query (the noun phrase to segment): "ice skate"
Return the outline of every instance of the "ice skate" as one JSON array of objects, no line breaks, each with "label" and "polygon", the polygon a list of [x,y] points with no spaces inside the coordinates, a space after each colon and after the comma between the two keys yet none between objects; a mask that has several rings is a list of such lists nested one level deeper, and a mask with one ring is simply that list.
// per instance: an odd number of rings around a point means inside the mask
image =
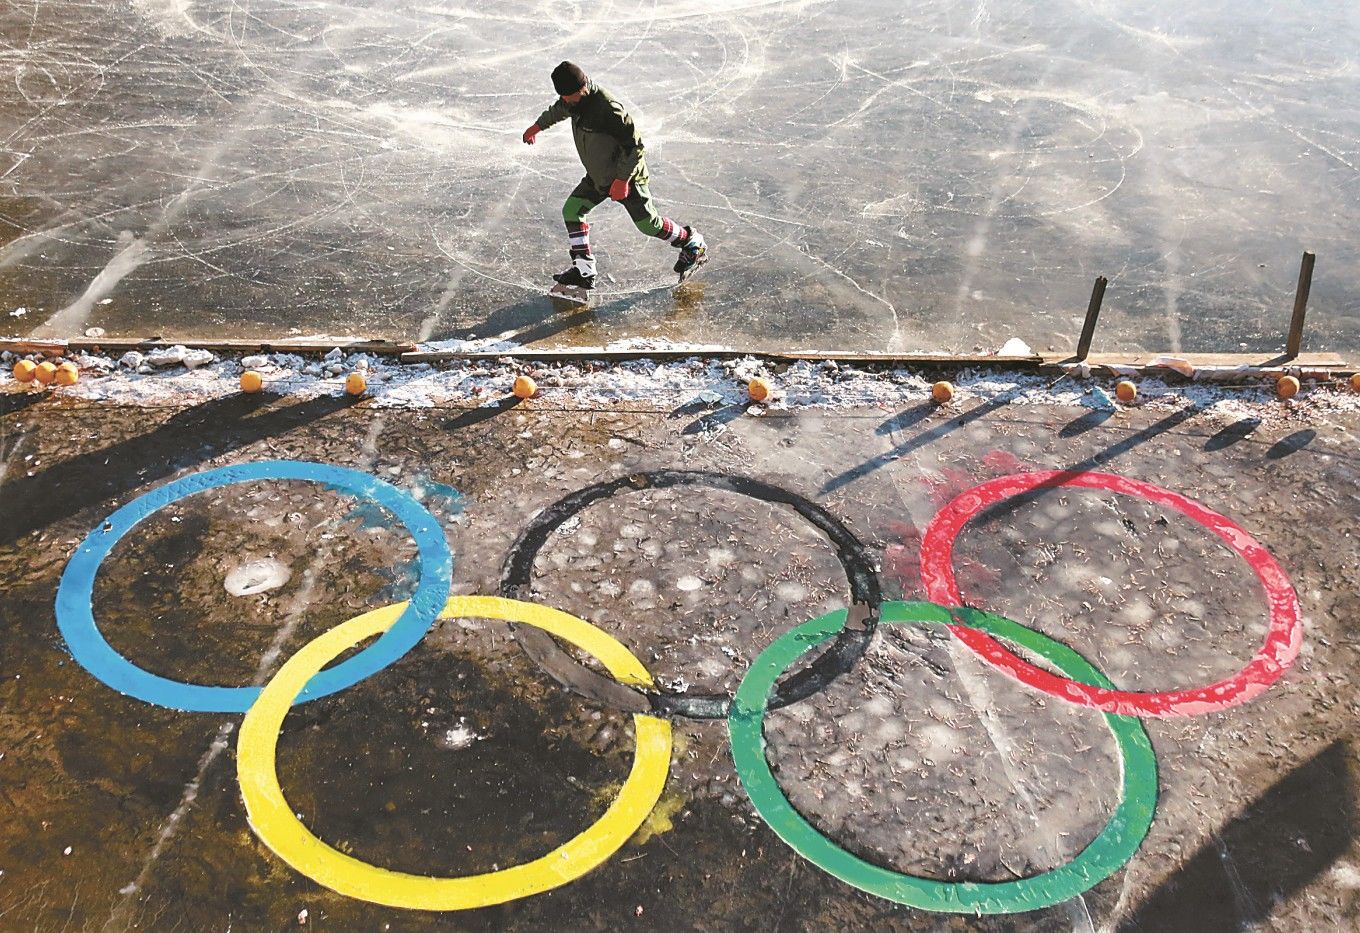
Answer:
[{"label": "ice skate", "polygon": [[706,244],[701,234],[687,226],[688,237],[684,244],[679,247],[680,255],[674,266],[674,270],[679,276],[679,283],[683,283],[688,279],[703,265],[708,261]]},{"label": "ice skate", "polygon": [[586,305],[590,303],[590,293],[595,283],[595,276],[583,274],[579,266],[575,263],[563,272],[552,275],[556,283],[549,291],[549,296],[578,304]]}]

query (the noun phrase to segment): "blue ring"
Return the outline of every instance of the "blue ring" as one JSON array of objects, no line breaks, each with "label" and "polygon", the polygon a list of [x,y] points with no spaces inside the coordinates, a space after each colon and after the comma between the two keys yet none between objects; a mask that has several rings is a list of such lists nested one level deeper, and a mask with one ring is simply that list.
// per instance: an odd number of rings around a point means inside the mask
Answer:
[{"label": "blue ring", "polygon": [[262,687],[229,687],[188,684],[164,678],[137,667],[112,648],[99,631],[91,611],[95,574],[116,543],[140,521],[167,505],[195,493],[222,486],[263,479],[313,481],[355,497],[369,499],[394,514],[416,541],[419,583],[406,609],[388,631],[365,649],[341,663],[315,675],[294,702],[299,703],[341,691],[388,666],[420,642],[440,612],[450,591],[453,558],[438,520],[409,494],[367,473],[313,462],[273,460],[224,467],[186,476],[151,491],[121,507],[83,540],[63,571],[56,597],[56,621],[74,659],[100,681],[120,692],[157,705],[185,711],[230,713],[247,711],[261,692]]}]

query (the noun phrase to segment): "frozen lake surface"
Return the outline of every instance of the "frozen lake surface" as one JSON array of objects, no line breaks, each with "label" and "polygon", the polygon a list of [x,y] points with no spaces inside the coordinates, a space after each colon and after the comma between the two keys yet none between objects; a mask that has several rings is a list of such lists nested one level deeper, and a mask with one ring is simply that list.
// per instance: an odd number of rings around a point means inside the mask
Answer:
[{"label": "frozen lake surface", "polygon": [[[74,336],[98,326],[112,335],[210,338],[337,334],[432,340],[503,335],[526,343],[595,345],[635,337],[762,348],[973,351],[1019,335],[1039,350],[1073,343],[1095,275],[1110,277],[1098,347],[1190,351],[1268,350],[1282,345],[1302,249],[1319,254],[1305,349],[1360,349],[1360,109],[1360,7],[1318,4],[1306,12],[1260,1],[946,0],[694,0],[684,3],[457,3],[440,0],[12,0],[0,10],[0,334]],[[590,219],[605,286],[593,313],[556,312],[541,292],[567,259],[559,206],[582,173],[564,125],[525,148],[519,134],[553,98],[548,72],[566,57],[630,105],[646,141],[654,193],[663,212],[706,232],[713,261],[691,288],[670,291],[672,250],[638,235],[620,208],[606,203]]]}]

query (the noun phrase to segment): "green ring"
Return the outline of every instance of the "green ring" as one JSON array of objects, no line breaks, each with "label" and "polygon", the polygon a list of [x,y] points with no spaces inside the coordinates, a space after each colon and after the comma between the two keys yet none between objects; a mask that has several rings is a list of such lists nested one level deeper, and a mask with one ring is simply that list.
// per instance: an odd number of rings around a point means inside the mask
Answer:
[{"label": "green ring", "polygon": [[[783,794],[764,756],[763,722],[772,685],[795,660],[842,630],[846,612],[838,609],[791,629],[765,649],[750,667],[735,695],[728,721],[734,762],[740,779],[758,813],[785,842],[819,868],[864,891],[901,904],[938,912],[996,914],[1036,910],[1068,900],[1107,878],[1132,858],[1150,828],[1156,804],[1158,783],[1155,753],[1139,717],[1103,714],[1121,754],[1122,787],[1119,804],[1102,832],[1069,863],[1040,875],[1009,882],[948,882],[902,874],[870,863],[837,846],[798,813]],[[892,601],[882,603],[882,623],[965,624],[1014,643],[1046,659],[1072,680],[1112,689],[1107,678],[1073,649],[1004,617],[969,608],[948,609],[931,603]]]}]

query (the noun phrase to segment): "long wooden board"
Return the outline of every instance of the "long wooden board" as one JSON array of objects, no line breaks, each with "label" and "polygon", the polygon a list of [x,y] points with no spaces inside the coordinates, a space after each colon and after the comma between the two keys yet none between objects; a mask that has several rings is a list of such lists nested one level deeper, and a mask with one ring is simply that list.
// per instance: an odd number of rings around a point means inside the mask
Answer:
[{"label": "long wooden board", "polygon": [[[726,349],[595,350],[582,348],[536,350],[527,348],[511,352],[463,351],[419,351],[403,354],[402,361],[411,363],[462,360],[512,359],[545,363],[590,361],[619,362],[638,359],[675,360],[695,358],[724,359],[751,357],[775,363],[834,361],[840,363],[883,368],[953,368],[979,366],[1014,369],[1058,370],[1076,360],[1071,355],[1055,354],[1012,356],[966,354],[878,354],[800,351],[790,352]],[[1228,369],[1241,367],[1263,370],[1289,369],[1348,370],[1350,366],[1341,355],[1333,353],[1304,353],[1291,360],[1273,353],[1175,354],[1131,352],[1093,354],[1085,361],[1093,367],[1128,366],[1140,369],[1154,368],[1154,361],[1161,357],[1184,360],[1196,369]]]},{"label": "long wooden board", "polygon": [[119,354],[132,350],[145,351],[180,345],[193,349],[205,349],[213,352],[246,354],[263,352],[324,353],[336,347],[352,352],[362,352],[395,357],[416,350],[417,344],[362,338],[332,338],[324,341],[283,339],[272,341],[218,339],[196,340],[175,340],[127,338],[87,338],[65,340],[0,339],[0,349],[18,353],[43,353],[59,355],[68,351],[100,351],[111,354]]},{"label": "long wooden board", "polygon": [[[60,355],[69,351],[100,350],[114,355],[133,350],[145,351],[177,345],[225,353],[292,352],[302,354],[322,354],[334,348],[399,358],[404,363],[429,363],[449,361],[514,359],[528,362],[559,363],[592,361],[619,362],[641,359],[670,361],[694,358],[717,359],[757,358],[775,364],[830,361],[863,367],[945,369],[976,366],[1026,370],[1058,371],[1075,361],[1074,356],[1054,353],[1013,356],[970,354],[890,354],[837,351],[775,351],[709,347],[646,349],[554,348],[520,348],[513,351],[420,351],[415,344],[357,338],[334,338],[323,341],[286,339],[270,342],[243,340],[172,340],[124,338],[83,338],[69,341],[52,340],[0,339],[0,351]],[[1357,367],[1337,353],[1304,353],[1291,359],[1281,353],[1165,353],[1134,351],[1092,354],[1085,361],[1095,369],[1116,366],[1153,370],[1159,356],[1183,360],[1197,369],[1247,369],[1265,372],[1301,369],[1350,374]]]}]

